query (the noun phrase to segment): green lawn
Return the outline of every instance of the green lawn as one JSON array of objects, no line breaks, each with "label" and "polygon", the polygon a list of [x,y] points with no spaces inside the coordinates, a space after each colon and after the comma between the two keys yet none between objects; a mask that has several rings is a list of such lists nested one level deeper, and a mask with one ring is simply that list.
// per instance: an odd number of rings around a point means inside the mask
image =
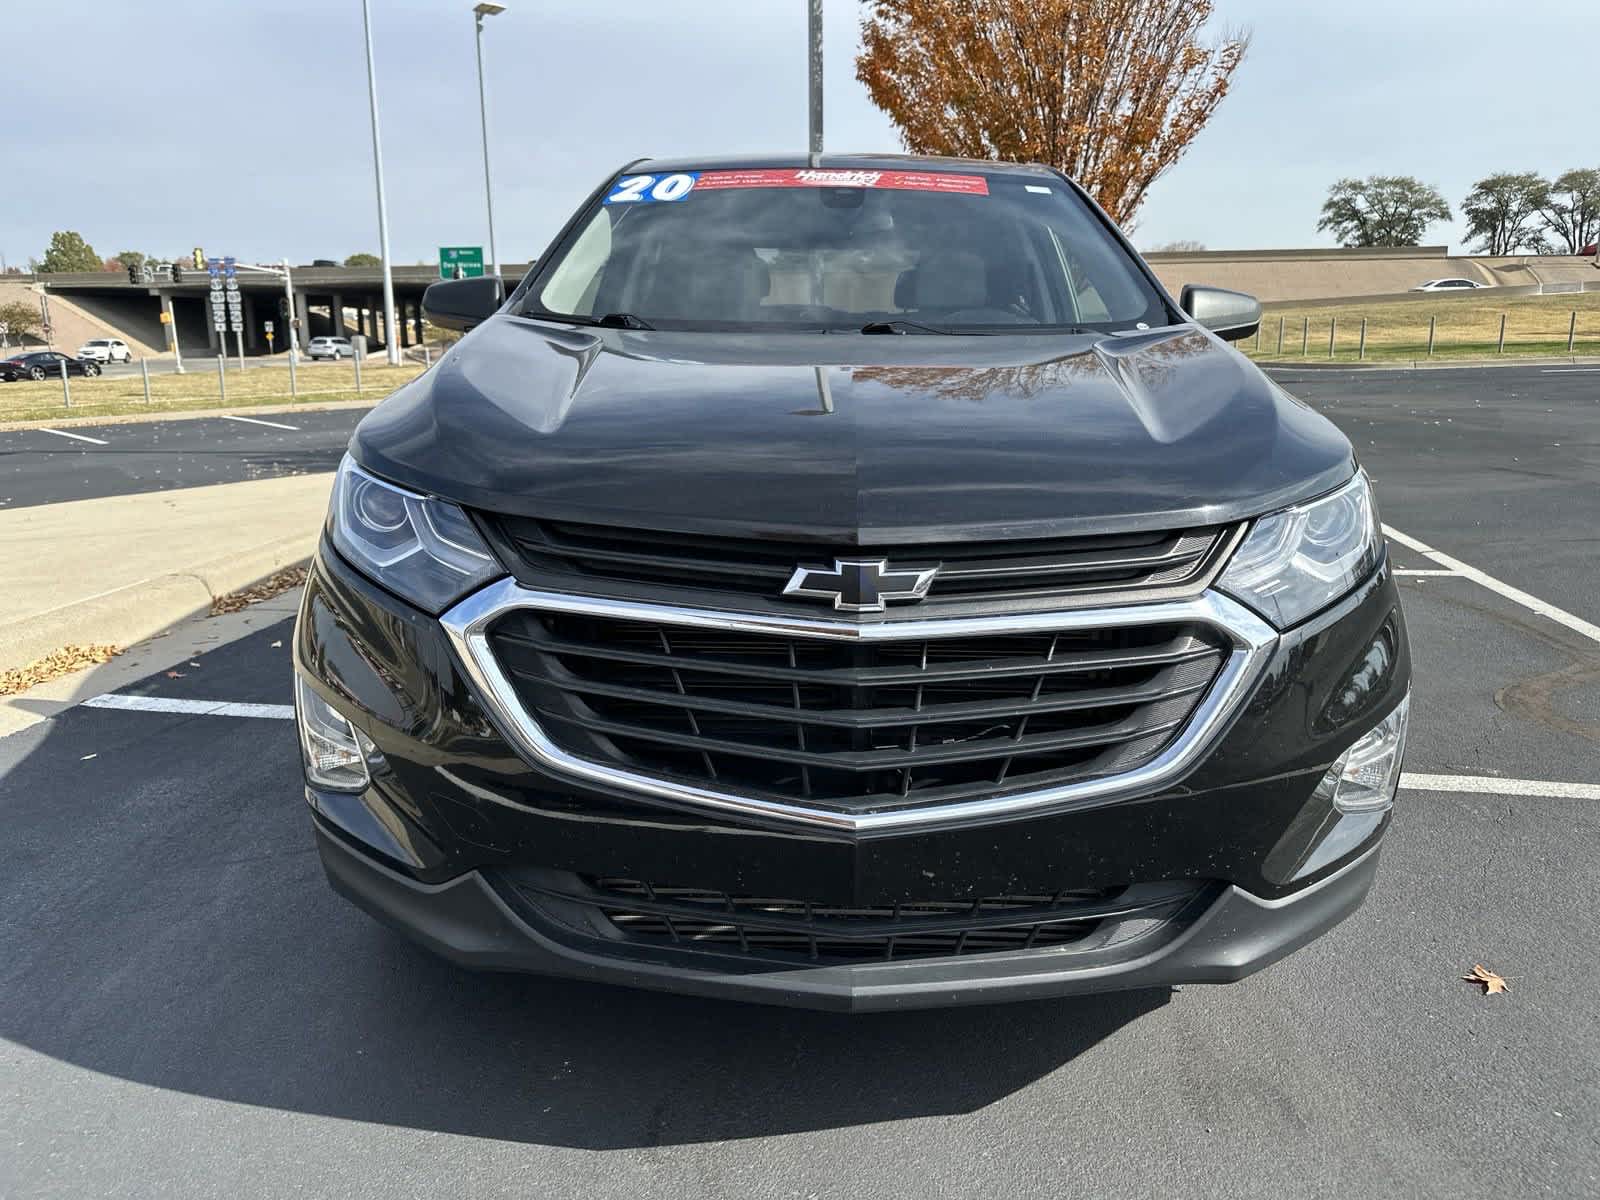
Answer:
[{"label": "green lawn", "polygon": [[213,360],[202,366],[192,366],[185,375],[165,374],[150,376],[151,400],[146,404],[141,376],[69,378],[71,406],[66,403],[61,380],[0,382],[0,422],[56,420],[69,416],[121,416],[151,412],[172,412],[268,405],[368,399],[375,401],[422,372],[420,364],[362,366],[361,391],[357,392],[353,363],[307,365],[296,372],[297,394],[291,394],[288,366],[255,365],[240,373],[235,362],[227,369],[224,392]]},{"label": "green lawn", "polygon": [[1332,332],[1334,361],[1355,361],[1361,357],[1361,322],[1366,321],[1365,360],[1373,363],[1429,359],[1429,320],[1434,319],[1433,359],[1478,359],[1499,357],[1500,316],[1505,315],[1504,355],[1567,355],[1569,325],[1577,313],[1572,354],[1600,356],[1600,292],[1496,298],[1491,290],[1467,298],[1420,295],[1415,299],[1384,304],[1314,307],[1278,304],[1267,305],[1259,337],[1238,344],[1253,358],[1266,361],[1328,361]]}]

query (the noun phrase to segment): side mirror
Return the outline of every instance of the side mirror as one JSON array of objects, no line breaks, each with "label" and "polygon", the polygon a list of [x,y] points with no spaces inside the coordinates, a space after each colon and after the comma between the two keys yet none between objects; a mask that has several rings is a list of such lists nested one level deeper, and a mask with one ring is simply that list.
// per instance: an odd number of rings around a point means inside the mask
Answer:
[{"label": "side mirror", "polygon": [[1180,306],[1194,321],[1215,333],[1224,340],[1235,341],[1250,337],[1258,330],[1262,317],[1262,307],[1256,298],[1244,293],[1206,286],[1186,285],[1181,292]]},{"label": "side mirror", "polygon": [[502,301],[501,281],[499,277],[486,275],[472,278],[436,282],[427,287],[422,302],[424,317],[430,323],[443,328],[466,331],[487,319],[497,311]]}]

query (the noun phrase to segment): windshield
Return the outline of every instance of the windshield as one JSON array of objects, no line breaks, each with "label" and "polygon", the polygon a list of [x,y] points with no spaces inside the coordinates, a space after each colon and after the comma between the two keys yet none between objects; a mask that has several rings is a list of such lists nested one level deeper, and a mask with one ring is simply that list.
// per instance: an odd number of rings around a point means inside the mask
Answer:
[{"label": "windshield", "polygon": [[770,169],[623,176],[541,267],[522,309],[526,314],[674,329],[844,329],[871,332],[1043,332],[1063,329],[1120,330],[1169,324],[1173,318],[1163,300],[1086,204],[1058,178],[1042,174]]}]

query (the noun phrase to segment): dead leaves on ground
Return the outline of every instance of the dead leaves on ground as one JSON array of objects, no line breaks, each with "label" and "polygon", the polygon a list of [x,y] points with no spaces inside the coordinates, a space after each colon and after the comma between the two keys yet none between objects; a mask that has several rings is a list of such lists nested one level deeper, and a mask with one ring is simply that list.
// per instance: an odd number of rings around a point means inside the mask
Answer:
[{"label": "dead leaves on ground", "polygon": [[0,672],[0,695],[16,694],[35,686],[105,662],[123,652],[121,647],[105,644],[69,645],[22,667]]},{"label": "dead leaves on ground", "polygon": [[1494,995],[1509,992],[1509,984],[1502,976],[1481,964],[1475,964],[1472,972],[1462,977],[1463,980],[1480,986],[1484,995]]},{"label": "dead leaves on ground", "polygon": [[307,568],[303,566],[293,566],[280,571],[257,584],[213,599],[210,615],[215,616],[242,610],[250,605],[279,595],[286,591],[303,585],[307,576]]}]

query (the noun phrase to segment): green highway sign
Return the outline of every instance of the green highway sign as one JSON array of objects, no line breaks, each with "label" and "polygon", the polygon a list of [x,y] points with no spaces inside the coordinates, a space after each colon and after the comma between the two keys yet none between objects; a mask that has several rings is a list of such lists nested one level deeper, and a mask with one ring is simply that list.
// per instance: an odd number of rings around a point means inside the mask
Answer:
[{"label": "green highway sign", "polygon": [[460,247],[439,247],[439,273],[441,279],[451,279],[483,276],[485,272],[483,250],[481,246],[464,246]]}]

